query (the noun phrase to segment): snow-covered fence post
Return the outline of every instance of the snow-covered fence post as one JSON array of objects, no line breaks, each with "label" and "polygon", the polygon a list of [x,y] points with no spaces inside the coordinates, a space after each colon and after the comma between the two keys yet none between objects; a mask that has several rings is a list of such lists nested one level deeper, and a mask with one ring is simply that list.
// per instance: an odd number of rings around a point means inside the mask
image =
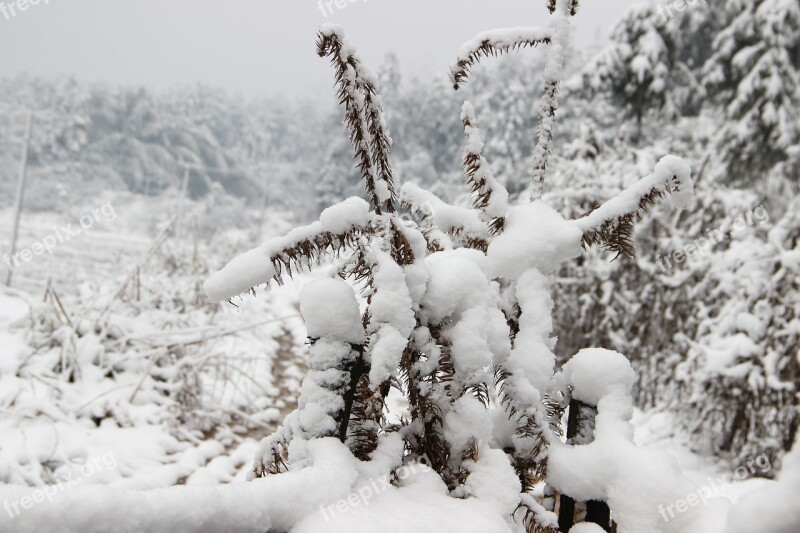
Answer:
[{"label": "snow-covered fence post", "polygon": [[[566,439],[568,445],[581,445],[588,444],[593,441],[594,419],[597,413],[597,407],[572,397],[569,406]],[[606,531],[612,531],[610,509],[605,501],[590,500],[581,505],[585,515],[583,521],[597,524]],[[576,503],[573,498],[565,494],[561,494],[559,498],[559,529],[564,532],[568,532],[575,523],[576,513]]]},{"label": "snow-covered fence post", "polygon": [[[19,231],[19,227],[24,198],[29,154],[31,139],[33,119],[33,114],[28,112],[25,131],[23,152],[20,163],[18,183],[15,199],[13,225],[9,252],[8,256],[10,257],[9,264],[16,259],[13,257],[16,252],[16,247]],[[7,276],[5,282],[6,286],[10,286],[12,281],[13,273],[13,269],[9,267],[7,272]]]}]

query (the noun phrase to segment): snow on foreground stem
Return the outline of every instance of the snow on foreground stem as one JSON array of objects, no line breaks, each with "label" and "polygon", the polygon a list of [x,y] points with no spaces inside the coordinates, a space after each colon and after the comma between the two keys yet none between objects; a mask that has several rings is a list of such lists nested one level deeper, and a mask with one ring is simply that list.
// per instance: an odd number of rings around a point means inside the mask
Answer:
[{"label": "snow on foreground stem", "polygon": [[515,28],[509,28],[489,30],[480,33],[467,42],[462,45],[459,51],[458,61],[468,61],[472,55],[480,51],[487,43],[496,48],[508,48],[518,46],[522,43],[548,42],[552,36],[552,29],[544,27],[519,27]]},{"label": "snow on foreground stem", "polygon": [[494,276],[509,279],[516,279],[533,267],[543,274],[549,274],[555,271],[566,261],[579,256],[582,252],[581,241],[583,234],[573,222],[565,220],[561,215],[542,201],[537,201],[512,208],[507,213],[503,233],[492,240],[487,252]]}]

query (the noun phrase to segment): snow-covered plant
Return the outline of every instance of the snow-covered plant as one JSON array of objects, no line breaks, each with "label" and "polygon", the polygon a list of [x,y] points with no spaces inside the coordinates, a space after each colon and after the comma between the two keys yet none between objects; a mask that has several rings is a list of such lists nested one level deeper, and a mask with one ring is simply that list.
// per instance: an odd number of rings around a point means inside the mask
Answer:
[{"label": "snow-covered plant", "polygon": [[681,408],[698,445],[719,455],[732,457],[736,462],[766,452],[775,463],[792,448],[800,422],[797,391],[798,378],[797,359],[800,319],[800,219],[795,206],[771,227],[736,231],[728,249],[709,269],[699,286],[718,302],[714,315],[696,314],[700,319],[685,361],[677,365],[676,372],[683,390]]},{"label": "snow-covered plant", "polygon": [[[644,486],[624,465],[626,459],[654,467],[670,463],[660,455],[635,452],[629,432],[631,370],[625,358],[615,352],[585,351],[564,374],[556,370],[548,278],[565,262],[580,256],[583,248],[596,244],[631,255],[630,226],[657,199],[668,194],[681,206],[693,192],[689,166],[675,155],[662,158],[652,173],[580,219],[567,220],[540,199],[547,168],[570,17],[577,11],[577,1],[548,2],[553,14],[551,27],[485,31],[463,47],[452,73],[455,86],[466,84],[468,72],[481,56],[540,43],[549,43],[539,129],[530,178],[534,201],[514,205],[482,154],[483,142],[473,107],[466,101],[462,111],[465,139],[463,165],[472,206],[452,206],[417,185],[406,183],[398,194],[388,155],[390,144],[376,78],[367,70],[339,26],[322,26],[317,51],[334,65],[339,97],[369,202],[354,197],[324,210],[318,220],[241,255],[207,280],[204,287],[211,300],[221,301],[329,259],[338,260],[328,279],[309,283],[301,292],[301,308],[311,343],[308,374],[303,383],[297,410],[288,416],[278,431],[263,441],[253,471],[254,478],[313,465],[312,441],[336,437],[349,447],[363,477],[383,477],[399,483],[395,474],[401,466],[421,462],[430,465],[453,497],[483,500],[517,529],[532,531],[568,530],[575,518],[565,501],[607,501],[624,531],[640,531],[641,524],[658,525],[654,504],[681,484],[670,465],[658,470],[662,486],[639,506],[629,503]],[[561,418],[573,399],[588,408],[567,445],[562,442]],[[589,445],[620,470],[608,479],[571,445]],[[401,393],[405,412],[390,412],[386,401],[392,387]],[[588,515],[609,528],[609,508]],[[543,498],[535,496],[534,487],[545,480],[551,484]],[[594,435],[589,424],[595,411],[599,414]],[[561,520],[556,514],[556,497],[561,494]],[[569,466],[576,457],[584,472]],[[401,208],[417,218],[399,217]]]}]

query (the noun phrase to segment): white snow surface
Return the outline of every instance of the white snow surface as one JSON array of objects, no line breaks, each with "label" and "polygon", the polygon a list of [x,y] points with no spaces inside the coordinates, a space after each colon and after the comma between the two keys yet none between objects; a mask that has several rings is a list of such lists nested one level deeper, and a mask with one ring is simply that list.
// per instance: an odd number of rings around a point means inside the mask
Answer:
[{"label": "white snow surface", "polygon": [[540,400],[540,391],[546,390],[552,377],[555,364],[555,356],[552,350],[555,340],[550,337],[553,325],[551,314],[554,305],[548,289],[547,278],[535,269],[531,269],[523,274],[517,283],[516,292],[517,300],[522,312],[519,319],[519,329],[512,352],[504,365],[512,374],[506,384],[515,390],[515,395],[529,405],[533,405]]},{"label": "white snow surface", "polygon": [[487,239],[489,235],[488,225],[481,218],[478,211],[470,208],[450,205],[440,199],[434,194],[412,183],[406,183],[401,187],[400,197],[401,201],[412,206],[413,210],[431,219],[433,225],[443,232],[462,231],[468,236]]},{"label": "white snow surface", "polygon": [[251,288],[268,282],[275,275],[275,271],[270,261],[270,257],[264,248],[260,247],[246,252],[232,259],[223,269],[209,277],[204,284],[205,294],[214,302],[220,302],[247,291]]},{"label": "white snow surface", "polygon": [[446,318],[463,313],[466,309],[487,302],[491,298],[488,282],[488,261],[484,254],[476,250],[461,248],[455,250],[433,253],[426,260],[430,275],[426,292],[422,301],[422,309],[430,324],[442,323]]},{"label": "white snow surface", "polygon": [[358,197],[352,197],[333,206],[329,207],[322,211],[319,220],[324,230],[336,234],[342,234],[357,226],[366,226],[370,221],[372,217],[369,205],[366,201]]},{"label": "white snow surface", "polygon": [[349,343],[356,344],[363,342],[365,338],[359,307],[353,288],[343,280],[338,278],[330,278],[310,282],[303,287],[300,294],[300,308],[310,337],[314,338],[327,337]]},{"label": "white snow surface", "polygon": [[615,393],[627,394],[634,382],[635,375],[627,358],[615,351],[599,348],[588,348],[580,351],[564,365],[562,372],[567,382],[574,387],[573,397],[580,401],[596,406],[601,399]]},{"label": "white snow surface", "polygon": [[728,518],[725,533],[749,533],[759,531],[774,533],[795,533],[800,531],[800,506],[798,506],[798,497],[800,497],[800,444],[796,443],[793,450],[784,456],[781,472],[776,483],[772,483],[765,487],[745,495],[738,504],[733,507]]},{"label": "white snow surface", "polygon": [[[147,491],[122,490],[104,486],[73,486],[49,497],[37,498],[36,491],[26,487],[0,485],[0,499],[16,502],[28,497],[39,500],[12,519],[7,512],[0,513],[0,530],[22,533],[42,531],[98,533],[113,532],[160,532],[215,533],[220,531],[243,532],[286,531],[306,517],[316,512],[320,506],[348,496],[357,476],[354,460],[348,449],[336,439],[319,439],[309,443],[313,466],[270,478],[220,486],[178,486]],[[187,504],[192,507],[187,513]]]},{"label": "white snow surface", "polygon": [[569,531],[569,533],[604,533],[604,530],[598,525],[593,523],[583,522],[574,525]]},{"label": "white snow surface", "polygon": [[571,222],[566,220],[557,212],[542,201],[535,201],[526,205],[516,206],[510,209],[506,217],[504,231],[490,243],[487,253],[491,266],[492,276],[513,280],[529,269],[535,268],[543,274],[548,274],[557,270],[564,261],[577,257],[583,252],[581,246],[582,232]]}]

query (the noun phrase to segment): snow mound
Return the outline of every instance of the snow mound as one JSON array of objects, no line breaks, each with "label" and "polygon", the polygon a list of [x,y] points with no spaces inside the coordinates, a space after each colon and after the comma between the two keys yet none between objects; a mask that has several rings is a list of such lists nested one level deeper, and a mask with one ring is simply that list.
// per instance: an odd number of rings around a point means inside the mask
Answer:
[{"label": "snow mound", "polygon": [[352,287],[342,280],[338,279],[325,279],[311,282],[304,286],[300,294],[300,309],[307,328],[309,337],[315,338],[328,337],[354,344],[362,343],[365,339],[358,303]]},{"label": "snow mound", "polygon": [[569,533],[602,533],[605,531],[599,525],[592,523],[585,522],[574,525],[569,531]]},{"label": "snow mound", "polygon": [[562,371],[565,378],[574,388],[573,397],[580,401],[593,405],[597,405],[601,399],[615,392],[627,394],[634,382],[635,374],[627,358],[615,351],[599,348],[588,348],[580,351],[565,364]]},{"label": "snow mound", "polygon": [[24,487],[0,486],[0,498],[17,504],[23,498],[34,499],[37,503],[12,518],[6,512],[0,513],[0,530],[22,533],[42,531],[78,531],[89,533],[113,531],[122,532],[160,532],[165,531],[195,533],[226,531],[241,532],[287,531],[307,516],[316,513],[323,504],[348,497],[358,475],[352,455],[340,441],[330,438],[307,443],[313,460],[310,467],[263,479],[219,486],[178,486],[147,491],[124,490],[103,486],[73,486],[57,494],[43,493],[46,497],[36,497],[37,492]]},{"label": "snow mound", "polygon": [[504,231],[491,242],[487,252],[494,277],[515,279],[528,270],[535,268],[543,274],[553,273],[565,261],[579,256],[582,251],[581,245],[582,233],[574,224],[566,220],[556,211],[541,201],[536,201],[528,205],[517,206],[510,209],[506,217]]},{"label": "snow mound", "polygon": [[784,457],[781,473],[777,482],[747,495],[732,509],[727,522],[725,533],[749,533],[757,531],[768,531],[772,533],[795,533],[800,530],[800,508],[797,504],[797,499],[800,494],[800,443],[796,443],[793,450]]},{"label": "snow mound", "polygon": [[352,197],[342,202],[327,208],[322,211],[319,220],[325,230],[337,234],[341,234],[350,230],[354,227],[367,225],[371,221],[371,216],[369,205],[365,200],[357,197]]}]

